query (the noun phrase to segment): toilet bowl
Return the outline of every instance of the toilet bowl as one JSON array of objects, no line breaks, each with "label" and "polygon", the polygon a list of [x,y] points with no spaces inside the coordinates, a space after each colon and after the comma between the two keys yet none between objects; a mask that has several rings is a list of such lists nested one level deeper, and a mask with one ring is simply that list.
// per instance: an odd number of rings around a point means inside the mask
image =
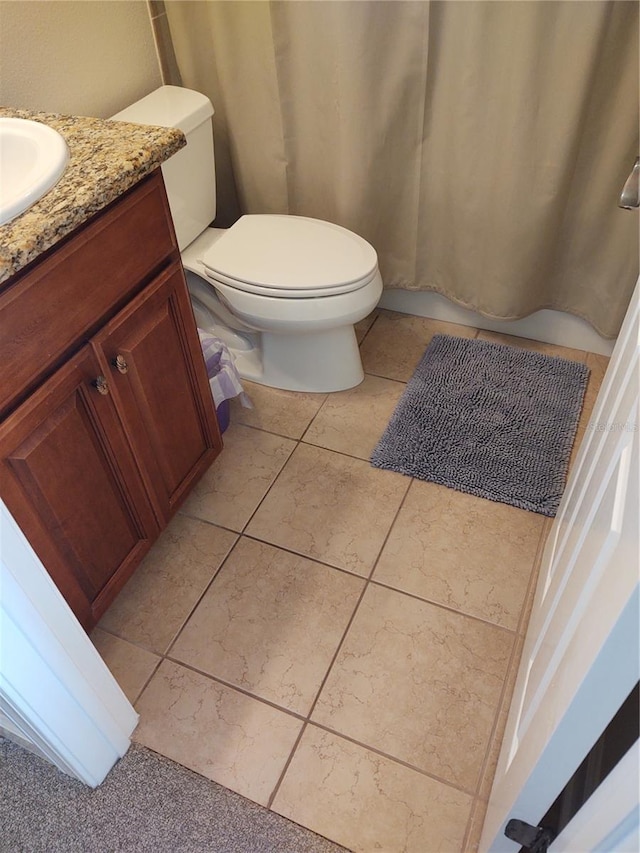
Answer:
[{"label": "toilet bowl", "polygon": [[268,214],[243,215],[229,230],[208,227],[215,215],[215,179],[211,117],[214,111],[206,96],[178,87],[164,86],[115,116],[115,120],[178,127],[187,135],[187,147],[162,165],[165,182],[197,325],[221,337],[232,351],[240,376],[258,383],[292,391],[328,392],[352,388],[364,379],[354,325],[375,309],[383,289],[375,250],[363,238],[333,223],[300,216]]}]

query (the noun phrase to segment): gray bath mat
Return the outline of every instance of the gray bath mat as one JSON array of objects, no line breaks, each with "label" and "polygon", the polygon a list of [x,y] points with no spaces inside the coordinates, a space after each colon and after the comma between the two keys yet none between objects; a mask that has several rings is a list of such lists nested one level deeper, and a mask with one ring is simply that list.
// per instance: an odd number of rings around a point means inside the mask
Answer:
[{"label": "gray bath mat", "polygon": [[590,370],[584,364],[500,344],[436,334],[428,346],[372,456],[373,465],[548,516],[555,516],[565,485],[567,469]]}]

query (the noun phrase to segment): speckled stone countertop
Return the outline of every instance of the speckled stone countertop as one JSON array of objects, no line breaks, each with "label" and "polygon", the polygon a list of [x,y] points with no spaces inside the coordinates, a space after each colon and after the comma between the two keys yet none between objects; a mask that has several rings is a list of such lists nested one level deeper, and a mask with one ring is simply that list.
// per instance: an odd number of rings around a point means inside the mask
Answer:
[{"label": "speckled stone countertop", "polygon": [[70,157],[66,170],[58,183],[33,206],[7,224],[0,226],[0,283],[5,281],[125,192],[186,144],[185,136],[179,130],[92,118],[61,115],[0,107],[0,117],[31,119],[51,126],[65,138],[69,149]]}]

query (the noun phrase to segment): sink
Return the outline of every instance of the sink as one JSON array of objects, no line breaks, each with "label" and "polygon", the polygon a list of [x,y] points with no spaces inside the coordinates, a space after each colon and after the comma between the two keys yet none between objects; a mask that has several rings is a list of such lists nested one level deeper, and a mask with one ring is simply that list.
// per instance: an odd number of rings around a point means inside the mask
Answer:
[{"label": "sink", "polygon": [[64,172],[69,158],[69,152],[64,138],[54,129],[44,124],[26,119],[0,117],[0,225],[9,222],[42,198],[58,181]]}]

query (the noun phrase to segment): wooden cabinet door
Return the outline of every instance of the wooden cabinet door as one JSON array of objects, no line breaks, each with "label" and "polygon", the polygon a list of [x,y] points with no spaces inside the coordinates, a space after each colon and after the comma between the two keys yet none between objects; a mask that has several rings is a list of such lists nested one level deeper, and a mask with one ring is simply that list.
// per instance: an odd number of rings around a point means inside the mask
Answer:
[{"label": "wooden cabinet door", "polygon": [[111,386],[127,435],[141,466],[161,524],[165,524],[194,483],[223,448],[189,297],[181,266],[175,264],[162,274],[111,321],[91,342]]},{"label": "wooden cabinet door", "polygon": [[93,383],[102,371],[89,347],[85,347],[0,425],[0,493],[20,527],[28,533],[31,544],[86,630],[92,627],[127,580],[160,530],[132,453],[119,420],[110,391],[102,395]]}]

